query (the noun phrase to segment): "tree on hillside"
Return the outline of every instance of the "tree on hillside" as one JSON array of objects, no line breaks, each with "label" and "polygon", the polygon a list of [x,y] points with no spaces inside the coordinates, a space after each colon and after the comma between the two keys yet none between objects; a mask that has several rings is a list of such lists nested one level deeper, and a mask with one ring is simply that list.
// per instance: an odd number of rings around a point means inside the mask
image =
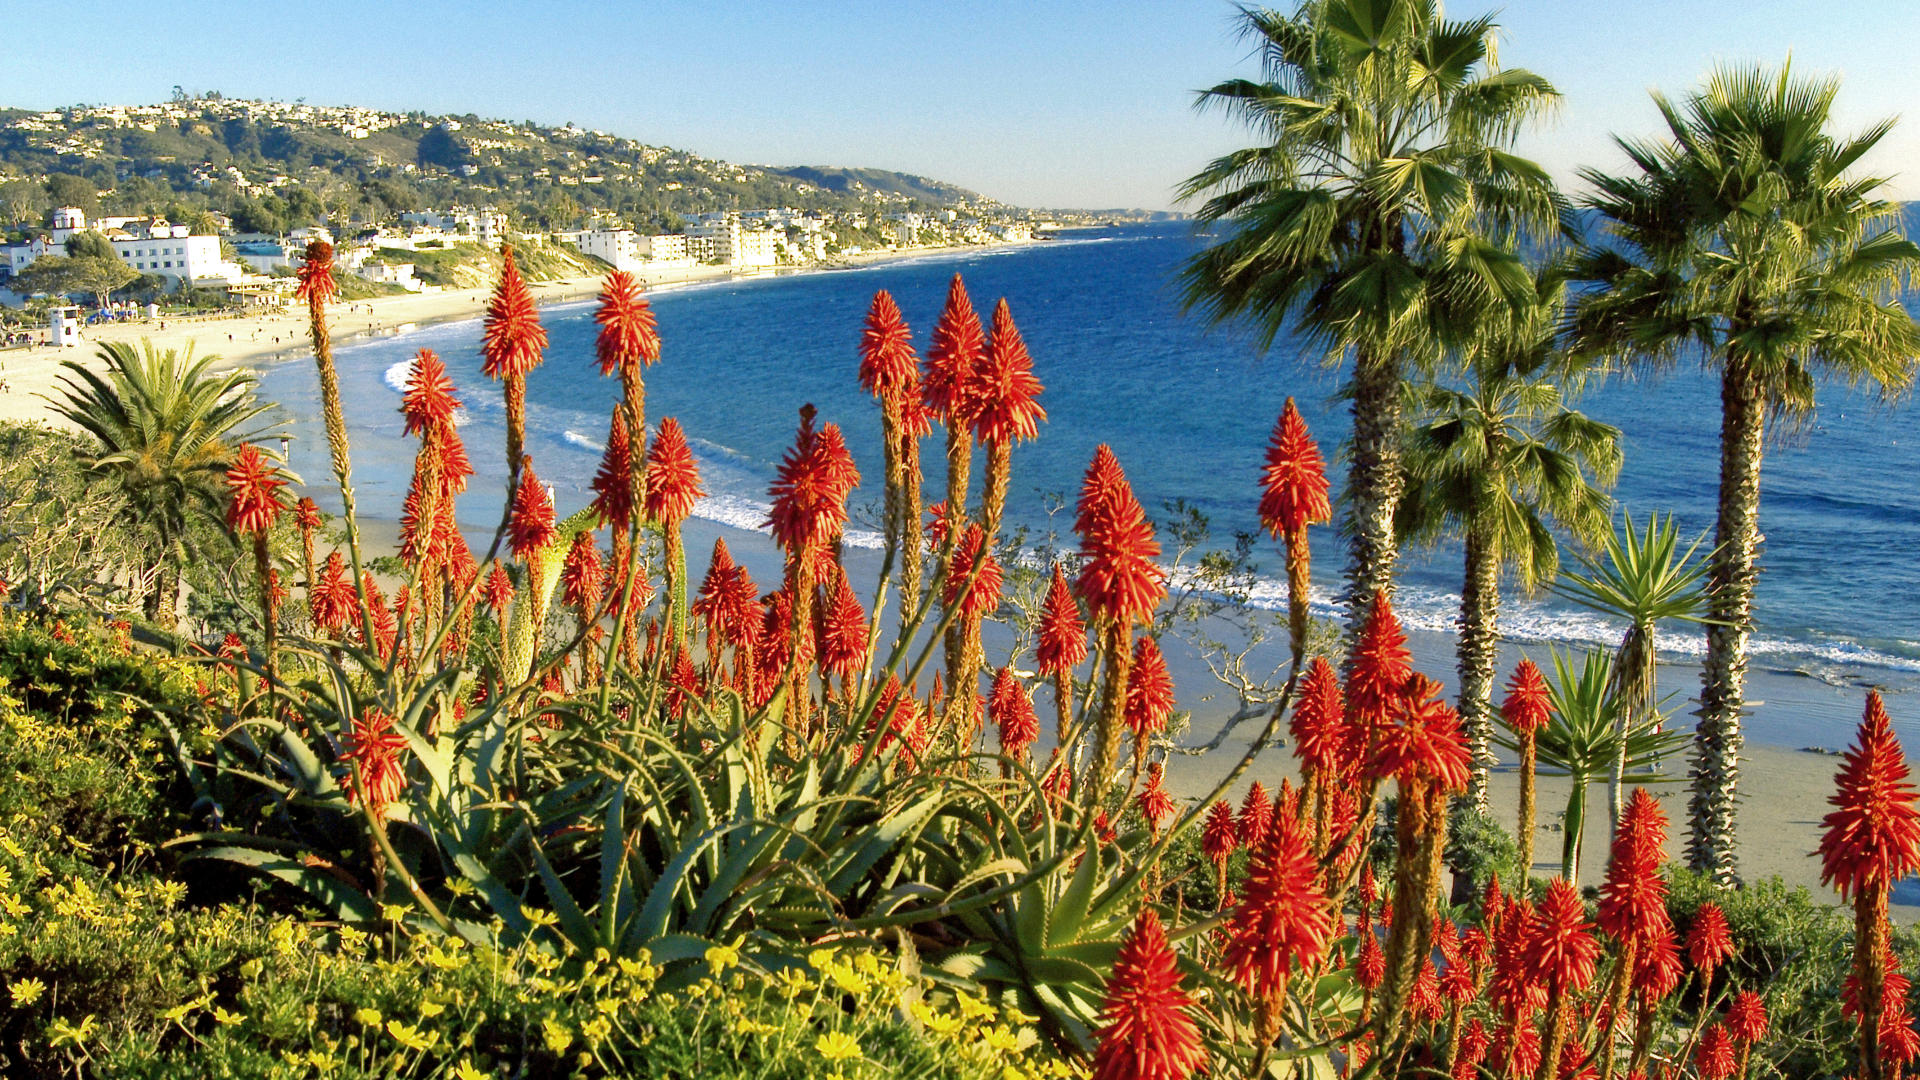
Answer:
[{"label": "tree on hillside", "polygon": [[86,256],[74,259],[73,279],[75,287],[93,295],[96,306],[105,307],[113,292],[130,284],[140,278],[141,274],[125,261],[117,257]]},{"label": "tree on hillside", "polygon": [[1758,520],[1764,431],[1769,419],[1803,417],[1815,404],[1815,376],[1826,373],[1898,394],[1912,384],[1920,330],[1900,302],[1899,289],[1920,266],[1920,249],[1900,234],[1896,205],[1883,197],[1884,178],[1857,174],[1854,168],[1892,128],[1889,119],[1850,139],[1829,131],[1838,81],[1752,67],[1715,69],[1703,88],[1677,104],[1655,93],[1670,141],[1616,140],[1633,164],[1625,174],[1582,173],[1596,193],[1586,201],[1606,217],[1607,233],[1581,250],[1573,270],[1583,292],[1570,327],[1574,349],[1656,369],[1697,354],[1720,377],[1722,408],[1719,506],[1708,578],[1710,619],[1693,755],[1688,858],[1693,867],[1726,884],[1736,880],[1735,816],[1745,673],[1761,533]]},{"label": "tree on hillside", "polygon": [[114,259],[118,258],[111,241],[103,234],[93,229],[76,233],[67,240],[64,246],[67,255],[74,258],[95,257]]},{"label": "tree on hillside", "polygon": [[49,176],[45,182],[45,190],[54,207],[70,206],[80,209],[90,218],[99,214],[100,208],[97,185],[85,178],[69,174],[56,173]]},{"label": "tree on hillside", "polygon": [[1436,0],[1306,0],[1291,14],[1247,9],[1240,19],[1263,67],[1261,80],[1231,79],[1200,94],[1199,106],[1223,108],[1255,130],[1261,142],[1215,160],[1183,186],[1186,198],[1208,197],[1197,216],[1222,230],[1223,239],[1194,257],[1183,271],[1186,304],[1218,320],[1250,323],[1269,346],[1284,330],[1296,330],[1352,368],[1347,387],[1352,413],[1345,519],[1348,548],[1345,597],[1351,629],[1359,626],[1374,592],[1391,592],[1397,552],[1394,518],[1401,493],[1402,390],[1408,373],[1435,365],[1453,342],[1470,338],[1482,318],[1533,303],[1532,282],[1512,245],[1521,235],[1549,235],[1562,224],[1562,201],[1542,168],[1507,151],[1517,132],[1559,99],[1554,87],[1530,71],[1495,67],[1491,45],[1498,28],[1487,15],[1462,22],[1443,19]]}]

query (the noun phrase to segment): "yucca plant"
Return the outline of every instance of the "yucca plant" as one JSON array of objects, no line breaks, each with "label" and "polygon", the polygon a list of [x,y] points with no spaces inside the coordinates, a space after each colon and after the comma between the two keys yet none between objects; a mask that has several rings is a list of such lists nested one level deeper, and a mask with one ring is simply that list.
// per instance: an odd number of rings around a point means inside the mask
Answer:
[{"label": "yucca plant", "polygon": [[[1696,537],[1683,552],[1678,548],[1679,530],[1674,515],[1648,514],[1644,528],[1637,531],[1630,511],[1623,511],[1621,522],[1602,539],[1598,553],[1579,555],[1580,571],[1567,570],[1550,588],[1559,596],[1593,610],[1625,620],[1629,624],[1615,653],[1613,694],[1618,703],[1619,721],[1623,728],[1652,713],[1657,695],[1657,624],[1667,620],[1707,623],[1706,562],[1695,558],[1706,536]],[[1618,825],[1626,767],[1624,758],[1616,757],[1609,780],[1609,819]]]},{"label": "yucca plant", "polygon": [[[1562,877],[1576,882],[1585,825],[1585,804],[1588,785],[1609,774],[1616,760],[1624,760],[1626,781],[1637,785],[1675,779],[1660,773],[1660,763],[1685,743],[1685,735],[1662,730],[1663,717],[1655,710],[1630,724],[1622,724],[1614,688],[1614,659],[1602,650],[1586,650],[1578,662],[1570,652],[1552,649],[1554,675],[1548,684],[1553,707],[1548,722],[1535,736],[1539,765],[1560,771],[1569,778],[1570,790],[1563,823]],[[1517,752],[1516,741],[1503,737],[1502,746]]]}]

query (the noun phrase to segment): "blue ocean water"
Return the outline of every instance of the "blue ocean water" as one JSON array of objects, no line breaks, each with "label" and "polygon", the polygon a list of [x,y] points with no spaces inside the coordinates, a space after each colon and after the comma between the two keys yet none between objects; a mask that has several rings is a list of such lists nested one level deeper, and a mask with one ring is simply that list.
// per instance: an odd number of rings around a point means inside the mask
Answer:
[{"label": "blue ocean water", "polygon": [[[1285,338],[1264,352],[1234,330],[1212,330],[1180,312],[1173,274],[1201,242],[1184,225],[1097,230],[1042,244],[888,262],[856,269],[718,282],[652,292],[664,358],[646,373],[648,420],[677,416],[692,440],[711,494],[699,516],[750,529],[764,521],[767,484],[807,402],[845,430],[861,469],[868,521],[876,514],[880,479],[877,408],[855,382],[860,325],[875,289],[892,291],[923,350],[953,273],[962,273],[982,320],[1006,296],[1046,387],[1041,438],[1016,448],[1009,518],[1043,531],[1069,522],[1049,515],[1056,495],[1072,496],[1097,443],[1111,443],[1150,512],[1178,498],[1206,513],[1222,546],[1235,531],[1256,529],[1257,474],[1266,439],[1285,398],[1292,394],[1331,459],[1348,426],[1338,379],[1311,348]],[[1764,471],[1756,665],[1844,683],[1920,686],[1920,452],[1920,417],[1844,385],[1822,386],[1820,409],[1800,425],[1774,432]],[[447,324],[352,345],[338,352],[363,513],[397,517],[413,450],[396,413],[410,357],[423,346],[441,353],[467,405],[462,431],[479,472],[461,515],[476,525],[497,522],[504,475],[499,388],[480,374],[478,321]],[[1684,367],[1659,377],[1612,381],[1589,392],[1582,407],[1626,432],[1626,463],[1615,496],[1636,514],[1673,511],[1689,535],[1712,530],[1718,476],[1718,384],[1699,369]],[[563,512],[584,504],[619,386],[593,364],[591,303],[545,308],[551,349],[529,383],[529,448],[540,476],[554,485]],[[282,403],[296,436],[292,465],[321,493],[329,476],[311,363],[286,363],[264,373],[264,395]],[[1407,559],[1399,611],[1416,628],[1451,630],[1458,612],[1459,551],[1447,544]],[[1615,644],[1619,628],[1552,598],[1512,598],[1502,620],[1515,641]],[[1314,536],[1319,601],[1330,598],[1343,557],[1336,534],[1322,527]],[[1262,603],[1284,603],[1281,558],[1264,543]],[[1679,657],[1699,651],[1700,637],[1677,632],[1663,639]],[[941,444],[934,438],[923,449],[936,491]]]}]

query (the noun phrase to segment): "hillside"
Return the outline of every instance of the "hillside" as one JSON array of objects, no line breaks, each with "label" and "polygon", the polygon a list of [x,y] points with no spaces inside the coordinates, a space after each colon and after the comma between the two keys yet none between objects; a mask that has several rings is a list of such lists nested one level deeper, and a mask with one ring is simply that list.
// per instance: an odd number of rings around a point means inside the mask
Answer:
[{"label": "hillside", "polygon": [[596,217],[613,217],[639,229],[677,229],[682,214],[779,206],[846,213],[967,206],[979,210],[1011,209],[951,184],[882,170],[828,167],[781,169],[743,166],[592,130],[481,118],[233,99],[211,94],[154,105],[73,107],[40,112],[0,108],[0,223],[36,223],[53,202],[46,178],[70,177],[59,194],[98,204],[82,208],[101,213],[165,214],[178,221],[199,210],[227,214],[239,231],[276,232],[319,221],[377,221],[399,212],[462,205],[499,207],[524,228],[565,229]]}]

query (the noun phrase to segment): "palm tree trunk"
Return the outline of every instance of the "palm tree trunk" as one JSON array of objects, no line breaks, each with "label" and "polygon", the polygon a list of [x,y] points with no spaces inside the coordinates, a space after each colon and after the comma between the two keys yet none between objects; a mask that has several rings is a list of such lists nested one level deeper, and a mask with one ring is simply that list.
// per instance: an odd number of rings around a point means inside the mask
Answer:
[{"label": "palm tree trunk", "polygon": [[1356,639],[1376,592],[1391,594],[1397,554],[1393,520],[1403,485],[1400,467],[1401,390],[1398,357],[1362,347],[1358,352],[1352,386],[1350,464],[1346,496],[1348,504],[1346,528],[1349,557],[1346,569],[1347,589],[1343,599],[1349,611],[1347,633],[1349,647]]},{"label": "palm tree trunk", "polygon": [[1459,714],[1473,760],[1467,795],[1483,811],[1488,807],[1489,769],[1495,758],[1491,752],[1492,718],[1492,693],[1495,680],[1498,644],[1499,576],[1498,554],[1484,528],[1469,528],[1465,544],[1465,572],[1461,598],[1460,633],[1457,646],[1457,669],[1460,681]]},{"label": "palm tree trunk", "polygon": [[1736,791],[1742,735],[1741,720],[1758,546],[1763,542],[1758,527],[1765,407],[1759,376],[1742,357],[1728,356],[1723,377],[1723,415],[1718,522],[1708,581],[1710,622],[1694,748],[1688,853],[1690,867],[1725,885],[1736,883]]}]

